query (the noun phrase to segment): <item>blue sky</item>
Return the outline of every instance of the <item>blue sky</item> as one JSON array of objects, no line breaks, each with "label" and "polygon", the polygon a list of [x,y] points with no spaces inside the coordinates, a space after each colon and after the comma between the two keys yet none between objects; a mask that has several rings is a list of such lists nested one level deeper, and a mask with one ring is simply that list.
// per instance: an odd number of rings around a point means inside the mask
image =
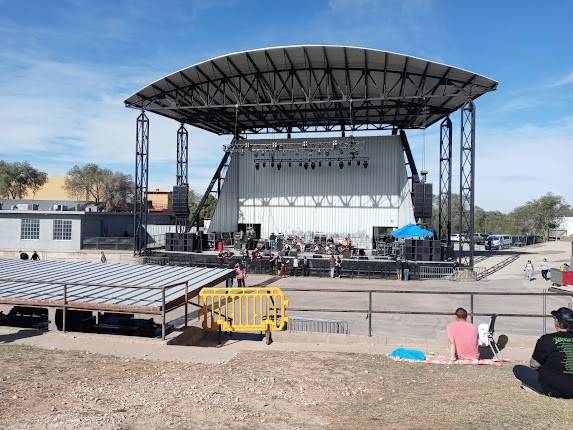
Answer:
[{"label": "blue sky", "polygon": [[[143,86],[178,69],[221,54],[260,47],[297,44],[344,44],[399,52],[465,68],[500,81],[499,90],[478,100],[476,204],[488,209],[507,210],[550,191],[573,203],[571,172],[573,156],[573,26],[573,2],[499,1],[466,2],[413,0],[247,1],[84,1],[76,0],[19,2],[0,0],[0,159],[28,161],[51,174],[64,174],[73,164],[91,162],[129,173],[133,171],[135,112],[123,107],[123,99]],[[152,115],[151,140],[150,187],[171,188],[175,175],[176,123]],[[191,128],[190,133],[190,186],[203,192],[229,139]],[[411,133],[410,142],[420,165],[425,140],[425,158],[432,182],[438,183],[438,136],[435,127],[423,133]],[[456,150],[460,133],[456,128]]]}]

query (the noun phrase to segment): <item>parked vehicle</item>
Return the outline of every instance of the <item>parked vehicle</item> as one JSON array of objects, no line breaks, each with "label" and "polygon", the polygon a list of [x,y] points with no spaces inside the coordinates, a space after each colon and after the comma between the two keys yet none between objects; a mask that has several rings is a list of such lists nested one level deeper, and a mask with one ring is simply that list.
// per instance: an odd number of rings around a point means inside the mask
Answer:
[{"label": "parked vehicle", "polygon": [[500,250],[512,247],[512,236],[508,235],[491,235],[486,238],[485,245],[486,250]]},{"label": "parked vehicle", "polygon": [[457,234],[452,234],[450,237],[451,242],[452,242],[456,243],[461,241],[465,241],[465,239],[463,235]]},{"label": "parked vehicle", "polygon": [[485,242],[488,236],[487,234],[479,233],[474,233],[474,243],[478,245],[485,245]]}]

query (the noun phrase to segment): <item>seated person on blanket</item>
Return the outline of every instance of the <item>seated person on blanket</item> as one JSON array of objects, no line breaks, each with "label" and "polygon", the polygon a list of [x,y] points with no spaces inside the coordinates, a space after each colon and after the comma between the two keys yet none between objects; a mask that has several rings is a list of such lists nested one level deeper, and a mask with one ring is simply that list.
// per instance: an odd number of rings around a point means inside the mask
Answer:
[{"label": "seated person on blanket", "polygon": [[458,308],[455,312],[456,320],[447,326],[447,331],[449,342],[450,356],[451,360],[479,360],[478,341],[478,329],[474,324],[467,322],[467,311],[462,308]]},{"label": "seated person on blanket", "polygon": [[543,335],[537,341],[530,363],[530,367],[518,365],[513,368],[514,375],[522,382],[522,388],[528,388],[545,395],[564,398],[573,398],[573,309],[562,307],[552,312],[556,332]]}]

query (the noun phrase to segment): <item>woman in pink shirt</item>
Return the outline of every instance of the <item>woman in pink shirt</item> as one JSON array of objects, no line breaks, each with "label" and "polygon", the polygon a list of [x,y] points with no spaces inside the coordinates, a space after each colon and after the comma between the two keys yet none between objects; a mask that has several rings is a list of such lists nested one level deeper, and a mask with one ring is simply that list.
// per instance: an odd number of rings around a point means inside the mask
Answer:
[{"label": "woman in pink shirt", "polygon": [[455,312],[456,320],[447,326],[447,332],[449,340],[450,352],[450,356],[451,360],[463,359],[468,360],[479,360],[478,340],[479,336],[477,327],[474,324],[467,322],[467,311],[462,308],[458,308]]},{"label": "woman in pink shirt", "polygon": [[244,289],[245,285],[246,270],[245,267],[241,264],[240,264],[235,267],[236,278],[237,280],[237,285],[239,288],[243,287]]}]

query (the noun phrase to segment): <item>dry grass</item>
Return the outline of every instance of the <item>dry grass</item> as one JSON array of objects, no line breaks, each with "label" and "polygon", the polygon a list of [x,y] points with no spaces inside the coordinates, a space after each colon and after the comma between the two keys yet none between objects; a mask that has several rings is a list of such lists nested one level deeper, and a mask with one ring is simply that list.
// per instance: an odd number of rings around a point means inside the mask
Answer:
[{"label": "dry grass", "polygon": [[0,429],[127,429],[190,428],[213,429],[221,428],[268,429],[318,428],[341,429],[351,428],[414,429],[566,429],[573,418],[572,402],[533,395],[522,391],[512,375],[511,366],[497,367],[450,366],[396,363],[379,356],[347,354],[311,353],[243,353],[229,363],[218,365],[195,365],[124,359],[83,353],[49,351],[26,347],[0,346]]}]

